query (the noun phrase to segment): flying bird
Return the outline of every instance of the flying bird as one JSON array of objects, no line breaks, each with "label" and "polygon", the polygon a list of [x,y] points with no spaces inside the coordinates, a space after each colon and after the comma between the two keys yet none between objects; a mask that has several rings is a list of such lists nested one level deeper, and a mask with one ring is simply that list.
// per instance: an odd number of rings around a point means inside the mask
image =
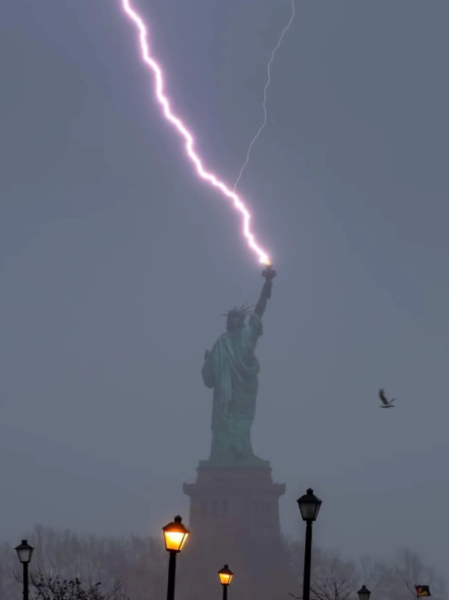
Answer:
[{"label": "flying bird", "polygon": [[384,389],[383,388],[379,390],[379,397],[382,403],[380,407],[383,408],[390,408],[394,407],[394,402],[395,398],[391,399],[393,400],[388,400],[385,395],[384,393]]}]

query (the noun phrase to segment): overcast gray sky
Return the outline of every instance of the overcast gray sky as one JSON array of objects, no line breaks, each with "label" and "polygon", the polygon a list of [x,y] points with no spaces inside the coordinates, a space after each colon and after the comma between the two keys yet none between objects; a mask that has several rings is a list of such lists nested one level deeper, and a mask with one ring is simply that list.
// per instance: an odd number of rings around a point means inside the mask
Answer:
[{"label": "overcast gray sky", "polygon": [[[16,541],[34,522],[98,533],[155,532],[176,513],[188,514],[181,482],[194,480],[196,463],[209,455],[211,396],[199,377],[204,354],[224,328],[223,311],[236,303],[255,303],[262,283],[259,267],[242,242],[237,219],[224,201],[194,177],[176,138],[161,119],[150,93],[149,77],[139,62],[134,31],[120,13],[118,0],[24,0],[5,4],[0,22],[1,114],[0,299],[0,392],[1,536]],[[288,493],[281,503],[284,533],[303,534],[295,500],[309,485],[325,500],[316,529],[319,542],[354,556],[362,552],[387,555],[403,544],[416,548],[442,568],[447,562],[449,411],[448,350],[448,119],[449,4],[447,0],[297,1],[297,19],[276,59],[269,99],[269,123],[240,186],[255,213],[254,226],[274,256],[278,274],[258,353],[262,368],[258,409],[253,435],[255,451],[272,462],[275,481],[287,483]],[[201,151],[228,182],[236,179],[250,139],[260,122],[266,62],[290,11],[290,0],[139,0],[151,27],[154,49],[165,66],[175,107],[193,124]],[[376,395],[381,386],[398,399],[395,411],[380,411]]]}]

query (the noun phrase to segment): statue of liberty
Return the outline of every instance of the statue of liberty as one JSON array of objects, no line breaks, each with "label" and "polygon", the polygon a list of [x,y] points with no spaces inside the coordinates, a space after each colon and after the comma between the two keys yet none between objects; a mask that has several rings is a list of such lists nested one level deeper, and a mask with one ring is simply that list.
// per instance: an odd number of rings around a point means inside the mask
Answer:
[{"label": "statue of liberty", "polygon": [[211,455],[208,464],[226,466],[265,466],[269,463],[257,457],[253,454],[250,432],[255,416],[260,366],[255,354],[255,350],[259,337],[263,334],[262,320],[267,303],[271,296],[272,282],[276,273],[269,265],[263,272],[265,280],[260,297],[252,313],[247,307],[233,308],[226,313],[227,321],[226,327],[227,331],[219,337],[211,351],[206,351],[202,371],[203,381],[208,388],[213,389],[212,432],[212,440]]}]

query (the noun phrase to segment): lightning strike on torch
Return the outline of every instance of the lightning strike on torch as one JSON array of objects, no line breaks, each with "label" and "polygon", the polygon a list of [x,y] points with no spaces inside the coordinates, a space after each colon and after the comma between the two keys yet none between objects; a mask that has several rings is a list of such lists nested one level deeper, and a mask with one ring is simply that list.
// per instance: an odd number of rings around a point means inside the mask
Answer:
[{"label": "lightning strike on torch", "polygon": [[219,189],[223,196],[233,201],[234,208],[241,214],[243,222],[243,233],[249,247],[258,257],[260,262],[266,264],[272,264],[269,255],[257,242],[255,236],[250,227],[251,215],[243,200],[213,173],[207,171],[201,159],[195,150],[195,142],[192,134],[182,119],[173,112],[169,100],[164,91],[164,78],[162,69],[151,53],[148,38],[148,29],[143,19],[138,13],[131,0],[120,0],[124,12],[135,25],[139,35],[142,59],[153,73],[155,82],[155,94],[157,102],[161,105],[162,111],[166,119],[173,127],[184,141],[185,150],[188,157],[195,167],[199,177],[206,181],[213,187]]},{"label": "lightning strike on torch", "polygon": [[276,45],[273,49],[270,59],[267,66],[267,80],[263,92],[263,104],[262,104],[264,116],[263,121],[255,135],[249,144],[245,161],[233,186],[233,191],[235,192],[239,184],[245,170],[250,160],[252,149],[254,145],[266,127],[268,118],[267,109],[267,97],[268,91],[271,81],[271,68],[275,58],[276,53],[279,49],[283,41],[284,37],[292,25],[295,18],[296,9],[295,4],[295,0],[292,0],[291,5],[291,15],[289,21],[282,31]]}]

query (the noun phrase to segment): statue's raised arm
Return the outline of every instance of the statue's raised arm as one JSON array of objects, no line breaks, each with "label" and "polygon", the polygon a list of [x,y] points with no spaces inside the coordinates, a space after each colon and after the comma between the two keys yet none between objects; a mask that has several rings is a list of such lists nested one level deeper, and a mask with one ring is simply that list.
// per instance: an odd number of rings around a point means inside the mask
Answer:
[{"label": "statue's raised arm", "polygon": [[258,317],[262,318],[266,308],[267,302],[271,297],[272,286],[274,277],[276,276],[276,272],[271,265],[267,265],[261,275],[265,278],[265,282],[262,289],[261,294],[254,310],[254,312]]}]

